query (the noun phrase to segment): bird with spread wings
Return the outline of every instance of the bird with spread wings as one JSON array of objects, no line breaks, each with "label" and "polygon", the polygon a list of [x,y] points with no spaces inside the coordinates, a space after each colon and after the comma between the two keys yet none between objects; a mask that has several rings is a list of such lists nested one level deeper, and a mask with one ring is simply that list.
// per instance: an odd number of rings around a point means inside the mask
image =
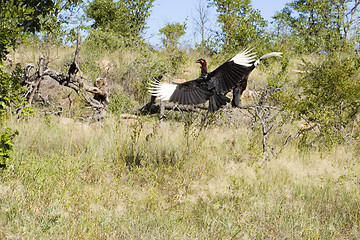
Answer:
[{"label": "bird with spread wings", "polygon": [[256,60],[255,53],[250,49],[246,49],[221,65],[213,71],[208,72],[207,64],[205,59],[200,59],[196,61],[202,65],[200,65],[201,71],[201,75],[196,79],[179,84],[175,83],[167,83],[156,81],[151,82],[149,85],[149,92],[154,96],[161,100],[164,100],[185,105],[194,105],[204,103],[209,100],[208,112],[214,112],[231,101],[229,98],[225,96],[229,91],[243,87],[244,83],[253,69],[259,64],[262,59],[273,56],[281,56],[281,53],[275,52],[267,54]]}]

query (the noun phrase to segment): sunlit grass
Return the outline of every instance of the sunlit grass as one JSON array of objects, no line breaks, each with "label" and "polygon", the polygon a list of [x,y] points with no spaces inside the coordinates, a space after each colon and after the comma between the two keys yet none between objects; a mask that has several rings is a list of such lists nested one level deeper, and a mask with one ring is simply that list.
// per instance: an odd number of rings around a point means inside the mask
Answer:
[{"label": "sunlit grass", "polygon": [[[90,124],[72,120],[81,114],[73,113],[73,119],[53,117],[35,117],[24,121],[8,120],[5,124],[21,132],[16,138],[11,161],[7,162],[8,168],[0,171],[0,239],[325,239],[360,239],[359,219],[360,199],[359,178],[360,166],[355,144],[334,145],[332,150],[306,147],[299,148],[297,139],[288,144],[279,156],[263,163],[261,144],[262,137],[258,127],[251,124],[244,111],[237,109],[217,115],[213,120],[209,115],[206,123],[200,114],[166,112],[168,117],[160,127],[156,127],[157,119],[148,116],[133,124],[123,123],[114,112],[101,122]],[[84,52],[81,67],[85,75],[91,79],[107,74],[114,95],[123,89],[117,85],[140,55],[127,49],[120,49],[114,53]],[[279,71],[281,64],[274,60],[270,66],[262,64],[250,74],[249,88],[253,89],[255,84],[264,85],[270,75]],[[199,75],[199,66],[194,61],[201,56],[193,52],[187,58],[181,71],[170,77],[192,79]],[[290,133],[297,134],[297,126],[286,124],[268,138],[277,153]],[[53,68],[61,69],[67,61],[72,61],[73,48],[57,49],[56,58],[51,64]],[[25,49],[25,54],[16,54],[15,61],[37,63],[37,49]],[[97,64],[105,55],[114,67],[106,73]],[[223,62],[226,56],[217,56],[209,59],[210,71]],[[160,62],[160,56],[150,56],[144,71]],[[300,60],[291,60],[291,69],[299,69]],[[295,82],[298,74],[290,71],[289,76]],[[243,104],[251,103],[251,99],[242,99]]]},{"label": "sunlit grass", "polygon": [[7,169],[1,171],[0,197],[1,209],[0,226],[1,238],[20,239],[175,239],[283,239],[355,239],[359,237],[359,178],[360,166],[352,151],[340,146],[331,151],[297,150],[296,146],[289,145],[278,158],[262,164],[249,146],[252,131],[242,125],[227,127],[213,124],[199,132],[197,123],[188,126],[192,135],[185,135],[184,123],[165,121],[156,133],[146,138],[153,130],[154,123],[149,121],[134,125],[125,124],[113,117],[100,124],[69,123],[57,118],[31,119],[20,123],[12,122],[13,128],[21,131],[16,140],[15,151]]}]

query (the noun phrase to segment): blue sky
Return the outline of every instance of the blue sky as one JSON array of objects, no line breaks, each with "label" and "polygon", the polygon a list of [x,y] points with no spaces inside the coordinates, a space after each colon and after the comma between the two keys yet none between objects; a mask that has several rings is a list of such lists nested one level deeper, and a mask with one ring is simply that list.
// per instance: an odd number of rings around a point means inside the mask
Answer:
[{"label": "blue sky", "polygon": [[[145,37],[150,43],[154,45],[160,44],[160,36],[158,36],[159,29],[163,28],[168,23],[178,22],[181,23],[187,22],[187,33],[182,41],[191,44],[196,40],[194,19],[197,15],[196,7],[200,0],[155,0],[151,15],[147,22],[149,28],[147,29]],[[287,3],[291,2],[291,0],[277,0],[273,1],[269,0],[251,0],[254,9],[258,9],[266,20],[271,21],[271,18],[276,12],[281,10],[285,5]],[[209,27],[214,29],[216,26],[216,13],[215,9],[209,9],[210,20]],[[205,2],[207,0],[201,0]]]}]

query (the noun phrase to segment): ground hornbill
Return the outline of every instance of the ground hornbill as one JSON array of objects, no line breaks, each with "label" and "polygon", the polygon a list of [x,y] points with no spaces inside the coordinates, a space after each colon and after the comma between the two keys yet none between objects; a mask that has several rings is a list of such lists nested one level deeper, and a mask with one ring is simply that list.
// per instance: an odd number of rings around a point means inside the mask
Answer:
[{"label": "ground hornbill", "polygon": [[[251,49],[246,49],[211,72],[208,73],[206,59],[200,59],[196,61],[200,64],[201,71],[201,75],[199,78],[179,84],[173,83],[162,83],[158,81],[154,81],[149,84],[150,86],[149,91],[154,96],[161,100],[166,100],[180,104],[189,105],[204,103],[209,100],[208,112],[216,112],[222,106],[227,104],[231,100],[224,95],[232,90],[239,89],[236,94],[240,93],[243,86],[243,81],[247,82],[248,75],[259,63],[261,59],[273,56],[280,56],[281,54],[276,52],[267,54],[255,61],[255,53],[253,53]],[[237,97],[234,92],[234,97]]]}]

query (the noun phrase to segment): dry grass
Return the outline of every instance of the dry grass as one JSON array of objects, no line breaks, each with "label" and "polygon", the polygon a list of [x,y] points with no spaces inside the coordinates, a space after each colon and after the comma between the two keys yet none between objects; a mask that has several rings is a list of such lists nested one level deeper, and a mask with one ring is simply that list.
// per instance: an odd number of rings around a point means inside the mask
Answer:
[{"label": "dry grass", "polygon": [[[286,147],[279,157],[261,164],[261,136],[256,128],[251,129],[248,121],[240,111],[233,111],[237,121],[224,124],[227,112],[216,124],[202,125],[196,115],[186,118],[177,113],[168,113],[168,119],[154,135],[155,120],[144,116],[139,123],[131,125],[123,122],[115,115],[110,115],[103,123],[87,124],[65,118],[37,117],[21,122],[8,120],[7,124],[21,133],[15,140],[13,157],[7,168],[0,171],[0,239],[360,239],[360,202],[359,184],[360,162],[353,146],[336,146],[331,150],[299,149],[296,140]],[[114,67],[106,73],[115,90],[122,76],[140,55],[120,48],[119,52],[102,54],[95,52],[81,53],[84,59],[92,60],[82,62],[82,70],[90,79],[106,72],[97,68],[96,62],[106,58]],[[262,85],[272,72],[278,72],[282,65],[273,61],[270,70],[265,64],[254,70],[249,78]],[[191,53],[183,68],[189,73],[179,72],[176,78],[194,79],[200,72],[195,60],[201,56]],[[55,68],[61,68],[73,55],[73,48],[56,49],[57,60],[53,62]],[[14,58],[21,62],[37,62],[37,49],[24,48]],[[280,129],[284,132],[269,139],[279,149],[286,138],[285,133],[294,129],[292,125],[285,125]],[[210,70],[221,64],[227,56],[216,56],[209,60]],[[161,61],[154,55],[145,69]],[[298,61],[291,60],[289,69],[297,69]],[[295,82],[298,75],[290,70],[289,75]]]},{"label": "dry grass", "polygon": [[274,159],[266,164],[260,164],[252,154],[248,146],[251,130],[241,126],[228,127],[212,125],[199,133],[197,124],[188,126],[189,131],[184,131],[184,124],[171,121],[165,122],[158,132],[147,141],[146,136],[153,131],[153,121],[145,121],[137,125],[127,125],[113,117],[100,124],[85,124],[54,118],[32,119],[22,123],[11,122],[14,128],[20,130],[12,160],[7,169],[1,172],[0,197],[1,216],[0,221],[0,239],[270,239],[355,239],[360,237],[359,222],[360,197],[358,184],[360,165],[354,158],[353,152],[344,147],[337,147],[330,152],[322,151],[299,151],[295,146],[289,146],[278,159]]}]

